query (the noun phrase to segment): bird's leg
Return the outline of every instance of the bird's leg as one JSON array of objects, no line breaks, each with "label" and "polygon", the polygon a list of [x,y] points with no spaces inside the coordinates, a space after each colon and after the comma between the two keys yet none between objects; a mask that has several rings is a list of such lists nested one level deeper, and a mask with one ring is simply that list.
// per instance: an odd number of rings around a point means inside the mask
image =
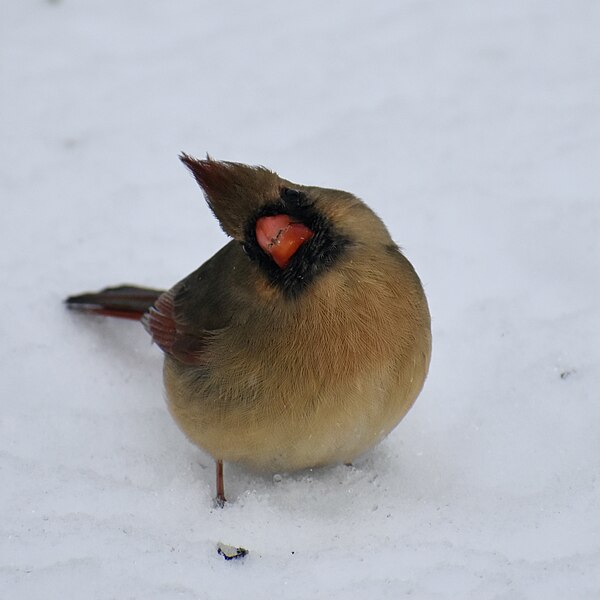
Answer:
[{"label": "bird's leg", "polygon": [[219,458],[216,462],[216,496],[215,501],[217,505],[222,508],[226,501],[224,490],[223,463]]}]

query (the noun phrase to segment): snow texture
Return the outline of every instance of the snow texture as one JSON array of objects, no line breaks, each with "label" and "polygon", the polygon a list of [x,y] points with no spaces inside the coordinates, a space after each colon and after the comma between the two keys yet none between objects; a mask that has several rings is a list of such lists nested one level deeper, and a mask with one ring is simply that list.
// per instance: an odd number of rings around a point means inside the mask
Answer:
[{"label": "snow texture", "polygon": [[[0,361],[1,376],[0,597],[14,599],[112,598],[445,599],[596,599],[600,597],[600,5],[594,0],[306,2],[53,0],[4,1],[0,13],[1,118],[0,123],[0,271],[3,277]],[[124,281],[167,288],[213,254],[226,240],[177,154],[181,151],[268,166],[293,181],[352,190],[378,211],[423,278],[433,317],[434,355],[426,387],[411,412],[388,439],[353,465],[266,477],[227,465],[228,506],[213,508],[214,474],[212,460],[186,441],[164,407],[160,354],[138,324],[75,315],[61,305],[66,295]],[[219,542],[249,549],[245,559],[226,561],[216,551]]]}]

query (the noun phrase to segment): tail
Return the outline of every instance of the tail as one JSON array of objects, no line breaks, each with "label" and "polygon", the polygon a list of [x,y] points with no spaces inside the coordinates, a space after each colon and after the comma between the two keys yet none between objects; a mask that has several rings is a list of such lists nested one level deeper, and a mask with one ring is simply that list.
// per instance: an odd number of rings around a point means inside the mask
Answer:
[{"label": "tail", "polygon": [[65,301],[68,308],[90,313],[135,320],[140,320],[163,292],[163,290],[159,290],[128,285],[123,285],[117,287],[107,288],[95,293],[85,293],[80,295],[68,297]]}]

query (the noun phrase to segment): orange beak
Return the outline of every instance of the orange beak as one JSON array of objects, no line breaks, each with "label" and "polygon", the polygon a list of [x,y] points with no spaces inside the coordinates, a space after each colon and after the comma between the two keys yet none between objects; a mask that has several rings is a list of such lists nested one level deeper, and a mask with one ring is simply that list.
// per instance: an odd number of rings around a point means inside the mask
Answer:
[{"label": "orange beak", "polygon": [[256,224],[256,236],[258,244],[266,253],[270,255],[276,264],[281,268],[285,268],[293,256],[303,243],[313,237],[314,233],[310,229],[300,222],[294,222],[289,215],[282,214],[278,215],[261,217]]}]

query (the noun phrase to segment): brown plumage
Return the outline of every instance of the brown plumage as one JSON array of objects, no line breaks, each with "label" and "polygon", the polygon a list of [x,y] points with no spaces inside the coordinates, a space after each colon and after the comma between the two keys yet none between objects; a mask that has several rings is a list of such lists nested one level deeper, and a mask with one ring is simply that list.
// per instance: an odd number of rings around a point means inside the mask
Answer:
[{"label": "brown plumage", "polygon": [[[165,353],[164,378],[170,412],[189,439],[214,457],[219,468],[223,461],[238,462],[261,471],[286,471],[350,461],[380,441],[397,425],[419,395],[428,370],[431,348],[430,319],[425,295],[415,270],[393,242],[383,223],[366,205],[349,193],[294,184],[263,168],[210,160],[196,160],[183,154],[182,159],[202,187],[211,208],[231,241],[188,277],[160,296],[143,318],[144,325]],[[114,307],[106,297],[85,295],[87,307],[107,314]],[[219,501],[224,501],[222,485],[217,484]]]}]

